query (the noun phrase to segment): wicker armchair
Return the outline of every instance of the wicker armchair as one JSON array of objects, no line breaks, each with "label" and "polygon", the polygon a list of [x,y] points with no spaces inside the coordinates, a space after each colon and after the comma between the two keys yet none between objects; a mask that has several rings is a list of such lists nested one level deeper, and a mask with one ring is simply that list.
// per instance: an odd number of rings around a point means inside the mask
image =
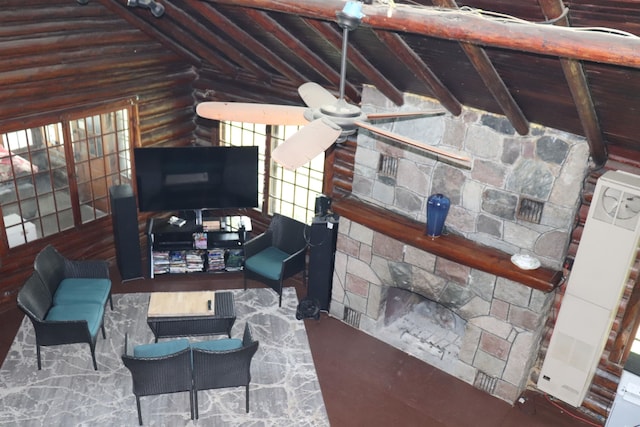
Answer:
[{"label": "wicker armchair", "polygon": [[259,342],[253,340],[251,331],[248,322],[245,327],[242,341],[235,339],[227,339],[217,340],[201,343],[192,343],[193,371],[193,396],[196,420],[199,418],[198,407],[198,391],[202,390],[245,386],[246,400],[246,412],[249,413],[249,385],[251,381],[250,367],[252,359],[258,348]]},{"label": "wicker armchair", "polygon": [[194,418],[192,391],[191,356],[191,351],[188,340],[184,339],[175,340],[138,346],[132,352],[129,348],[128,335],[125,333],[125,350],[121,357],[124,364],[131,374],[133,385],[133,392],[136,398],[139,425],[143,425],[141,412],[140,397],[154,395],[181,392],[189,392],[191,419]]},{"label": "wicker armchair", "polygon": [[66,304],[54,306],[52,300],[52,296],[38,274],[33,272],[20,289],[17,298],[17,303],[19,307],[28,317],[32,321],[35,333],[38,370],[41,370],[41,346],[46,346],[77,343],[89,343],[94,369],[98,370],[95,355],[95,348],[98,332],[101,328],[104,339],[106,336],[103,322],[104,310],[104,305],[91,303]]},{"label": "wicker armchair", "polygon": [[244,268],[244,289],[247,290],[247,279],[256,280],[267,285],[279,294],[279,307],[282,302],[282,292],[284,280],[300,272],[304,273],[303,278],[306,282],[306,250],[307,242],[305,236],[305,230],[306,224],[275,213],[267,230],[244,244],[245,263]]},{"label": "wicker armchair", "polygon": [[109,301],[111,310],[113,310],[113,304],[111,292],[111,285],[108,262],[101,260],[70,260],[60,254],[52,245],[48,245],[37,254],[34,263],[34,269],[38,274],[54,299],[54,304],[72,302],[95,302],[105,304]]}]

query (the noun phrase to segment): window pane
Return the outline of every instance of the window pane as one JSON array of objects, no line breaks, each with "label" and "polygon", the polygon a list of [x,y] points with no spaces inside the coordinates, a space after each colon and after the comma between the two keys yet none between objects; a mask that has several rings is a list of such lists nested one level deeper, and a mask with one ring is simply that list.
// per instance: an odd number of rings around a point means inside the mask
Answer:
[{"label": "window pane", "polygon": [[[77,221],[85,223],[107,215],[109,211],[108,190],[109,185],[131,183],[129,115],[128,108],[62,122],[53,123],[30,129],[25,129],[3,134],[0,149],[0,205],[10,248],[75,227]],[[78,192],[77,199],[71,191],[68,169],[74,170]],[[66,158],[65,144],[72,144],[73,158]],[[79,206],[81,218],[77,220],[73,215],[73,205]],[[65,126],[72,141],[65,141]]]},{"label": "window pane", "polygon": [[[272,161],[271,167],[270,188],[274,191],[270,191],[270,213],[281,213],[306,223],[310,223],[315,213],[315,197],[322,193],[324,158],[323,152],[311,161],[293,171],[288,170]],[[274,126],[273,142],[272,147],[274,149],[297,131],[299,128],[295,126]]]},{"label": "window pane", "polygon": [[[288,171],[273,161],[270,166],[270,175],[268,179],[268,214],[279,213],[299,220],[306,223],[310,223],[315,211],[315,197],[322,193],[324,158],[323,152],[310,162],[294,171]],[[300,129],[296,126],[267,126],[247,123],[229,122],[220,122],[220,139],[222,145],[255,145],[259,146],[259,179],[261,183],[265,179],[267,130],[271,130],[272,150]],[[263,200],[262,186],[260,186],[260,200]]]}]

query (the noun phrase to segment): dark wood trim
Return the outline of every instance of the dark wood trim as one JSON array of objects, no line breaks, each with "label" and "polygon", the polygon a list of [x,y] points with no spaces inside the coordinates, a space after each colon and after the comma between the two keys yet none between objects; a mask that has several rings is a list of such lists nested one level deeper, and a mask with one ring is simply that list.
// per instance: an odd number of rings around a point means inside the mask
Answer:
[{"label": "dark wood trim", "polygon": [[333,211],[349,219],[402,242],[463,265],[520,283],[531,288],[546,292],[553,291],[561,282],[562,272],[544,268],[533,270],[522,270],[515,266],[510,260],[511,255],[493,248],[483,246],[458,235],[451,234],[443,235],[436,239],[426,236],[424,224],[398,214],[351,197],[347,197],[342,199],[334,200],[332,204]]}]

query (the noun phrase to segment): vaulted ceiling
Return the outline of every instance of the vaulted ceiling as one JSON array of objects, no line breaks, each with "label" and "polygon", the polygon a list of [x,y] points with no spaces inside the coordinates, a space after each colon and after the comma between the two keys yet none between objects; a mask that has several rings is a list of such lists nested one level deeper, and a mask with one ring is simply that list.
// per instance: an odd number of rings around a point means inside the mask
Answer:
[{"label": "vaulted ceiling", "polygon": [[[637,0],[467,0],[431,0],[407,1],[377,0],[363,6],[364,17],[359,27],[350,32],[345,96],[353,102],[359,102],[363,83],[374,85],[393,102],[402,105],[402,92],[409,92],[437,99],[451,114],[460,115],[462,105],[504,115],[518,134],[526,135],[535,123],[585,136],[590,144],[595,165],[603,164],[609,151],[640,159],[640,49],[640,7]],[[271,102],[273,93],[280,87],[295,87],[307,81],[314,81],[337,93],[339,88],[342,29],[336,22],[336,13],[346,5],[343,0],[157,0],[166,9],[162,17],[154,17],[146,7],[128,8],[125,0],[92,0],[104,6],[182,56],[199,69],[206,69],[222,80],[257,82],[261,90],[215,90],[215,100]],[[302,106],[302,101],[293,90],[277,97]]]}]

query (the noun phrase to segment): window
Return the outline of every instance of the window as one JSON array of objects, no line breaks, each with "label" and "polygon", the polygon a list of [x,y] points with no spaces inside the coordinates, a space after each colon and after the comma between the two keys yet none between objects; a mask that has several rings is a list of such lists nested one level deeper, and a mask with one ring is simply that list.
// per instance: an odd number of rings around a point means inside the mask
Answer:
[{"label": "window", "polygon": [[94,114],[54,120],[43,119],[44,124],[3,133],[0,149],[0,202],[8,244],[10,248],[43,238],[108,215],[109,211],[108,190],[110,186],[131,183],[131,140],[130,123],[132,108],[119,106],[102,108]]},{"label": "window", "polygon": [[[323,192],[324,154],[322,153],[310,162],[294,171],[287,170],[271,160],[267,166],[267,151],[269,153],[299,129],[297,126],[271,126],[247,123],[233,122],[220,122],[220,145],[239,146],[259,146],[259,180],[266,183],[259,193],[262,211],[268,214],[279,213],[293,218],[305,223],[310,223],[315,213],[315,197]],[[264,190],[268,195],[265,201]],[[268,206],[265,210],[264,202]]]}]

